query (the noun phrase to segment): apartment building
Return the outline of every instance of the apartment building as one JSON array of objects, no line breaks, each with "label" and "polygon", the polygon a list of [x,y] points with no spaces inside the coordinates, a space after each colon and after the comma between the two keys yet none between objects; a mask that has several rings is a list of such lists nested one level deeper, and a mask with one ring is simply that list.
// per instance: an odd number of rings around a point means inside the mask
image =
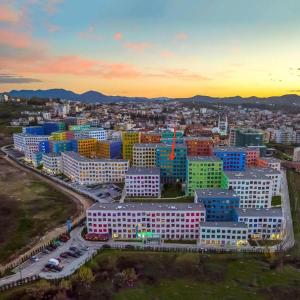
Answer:
[{"label": "apartment building", "polygon": [[93,138],[84,138],[80,139],[72,140],[72,147],[73,151],[77,152],[81,155],[88,157],[92,157],[96,156],[97,144],[97,140]]},{"label": "apartment building", "polygon": [[282,208],[269,208],[265,209],[251,208],[235,208],[233,214],[235,222],[242,222],[246,224],[248,228],[248,237],[252,239],[256,239],[261,240],[263,239],[268,240],[277,240],[282,239],[283,232],[284,228],[284,220],[282,210]]},{"label": "apartment building", "polygon": [[52,175],[62,174],[62,158],[60,154],[54,153],[46,153],[42,155],[43,165],[43,170],[49,174]]},{"label": "apartment building", "polygon": [[154,234],[162,239],[183,240],[191,240],[199,238],[199,223],[205,221],[205,209],[202,204],[190,203],[113,203],[105,204],[97,203],[87,209],[86,213],[87,221],[87,233],[109,234],[114,239],[137,239],[142,233]]},{"label": "apartment building", "polygon": [[112,159],[121,158],[122,156],[122,143],[120,139],[110,139],[112,140],[108,140],[98,141],[96,148],[97,157],[102,158]]},{"label": "apartment building", "polygon": [[245,170],[246,166],[246,158],[247,154],[246,153],[245,148],[233,147],[217,147],[213,149],[213,154],[218,157],[223,161],[223,167],[224,171],[241,171]]},{"label": "apartment building", "polygon": [[281,162],[280,160],[273,157],[262,157],[264,158],[260,158],[257,162],[257,167],[264,168],[271,168],[275,170],[280,171],[281,167]]},{"label": "apartment building", "polygon": [[54,141],[63,141],[70,140],[75,138],[74,136],[74,132],[70,131],[54,131],[56,132],[52,132],[51,135],[50,139]]},{"label": "apartment building", "polygon": [[126,159],[130,161],[131,162],[133,158],[133,145],[139,143],[140,139],[140,134],[139,132],[131,131],[126,131],[122,132],[122,147],[123,159]]},{"label": "apartment building", "polygon": [[196,189],[219,188],[223,187],[222,186],[223,162],[218,157],[214,156],[206,157],[208,156],[188,156],[186,166],[187,166],[186,175],[187,179],[186,180],[186,195],[193,196]]},{"label": "apartment building", "polygon": [[86,184],[86,185],[98,183],[115,182],[124,182],[125,176],[128,170],[129,164],[128,160],[118,159],[92,159],[82,156],[78,153],[72,151],[62,153],[62,167],[63,173],[73,181],[83,185]]},{"label": "apartment building", "polygon": [[127,196],[136,197],[160,197],[161,192],[160,183],[160,169],[156,167],[133,167],[128,169],[128,171],[125,177],[125,187]]},{"label": "apartment building", "polygon": [[248,235],[248,228],[246,224],[241,222],[204,222],[200,224],[200,233],[199,242],[200,244],[209,246],[210,245],[215,246],[213,245],[228,246],[237,246],[247,245]]},{"label": "apartment building", "polygon": [[187,155],[190,156],[211,156],[213,152],[213,140],[209,137],[185,137],[184,140],[187,147]]},{"label": "apartment building", "polygon": [[174,158],[170,157],[172,150],[172,145],[166,144],[157,144],[156,161],[156,166],[160,168],[161,172],[161,179],[163,183],[170,182],[177,182],[179,181],[184,182],[186,178],[186,165],[187,149],[186,145],[180,144],[176,144],[174,151]]},{"label": "apartment building", "polygon": [[162,142],[161,141],[161,133],[151,132],[144,132],[140,134],[142,135],[141,136],[140,141],[142,143],[150,144],[148,143],[154,143],[154,144]]},{"label": "apartment building", "polygon": [[81,132],[81,137],[84,138],[93,138],[97,140],[98,141],[102,141],[107,140],[107,131],[102,128],[89,128],[91,129],[86,129],[82,131]]},{"label": "apartment building", "polygon": [[[50,139],[48,135],[35,135],[23,133],[14,133],[13,136],[14,145],[15,149],[16,149],[24,153],[25,151],[26,146],[31,145],[39,145],[39,142]],[[38,150],[37,148],[36,152]]]},{"label": "apartment building", "polygon": [[238,195],[232,190],[223,189],[219,188],[213,189],[196,189],[195,191],[194,202],[203,204],[206,210],[206,221],[233,221],[233,212],[234,208],[239,208],[239,203],[240,199]]},{"label": "apartment building", "polygon": [[242,172],[224,171],[224,188],[226,185],[229,189],[233,189],[240,198],[240,208],[267,208],[271,206],[271,202],[273,193],[273,179],[268,177],[266,173],[262,171],[260,171],[265,169],[249,169],[249,170]]},{"label": "apartment building", "polygon": [[246,157],[246,165],[249,169],[249,167],[253,167],[257,166],[259,158],[260,158],[260,149],[255,147],[247,147],[246,149],[245,147]]},{"label": "apartment building", "polygon": [[152,143],[144,144],[140,143],[138,144],[134,144],[133,147],[133,166],[136,167],[155,167],[156,165],[156,155],[158,144]]}]

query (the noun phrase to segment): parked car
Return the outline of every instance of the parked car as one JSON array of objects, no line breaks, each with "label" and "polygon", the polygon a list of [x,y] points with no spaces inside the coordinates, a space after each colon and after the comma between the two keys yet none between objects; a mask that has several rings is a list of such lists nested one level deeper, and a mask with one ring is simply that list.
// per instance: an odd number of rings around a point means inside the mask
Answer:
[{"label": "parked car", "polygon": [[36,262],[40,259],[36,256],[33,256],[29,259],[33,262]]},{"label": "parked car", "polygon": [[67,258],[69,256],[67,252],[62,252],[60,255],[61,258]]},{"label": "parked car", "polygon": [[45,248],[45,249],[42,250],[42,253],[47,254],[51,253],[50,252],[49,250]]},{"label": "parked car", "polygon": [[76,258],[80,257],[80,255],[72,251],[67,251],[67,254],[72,257]]},{"label": "parked car", "polygon": [[54,270],[58,272],[62,271],[63,270],[63,266],[59,265],[56,265],[49,263],[45,265],[45,267],[51,269],[49,270]]}]

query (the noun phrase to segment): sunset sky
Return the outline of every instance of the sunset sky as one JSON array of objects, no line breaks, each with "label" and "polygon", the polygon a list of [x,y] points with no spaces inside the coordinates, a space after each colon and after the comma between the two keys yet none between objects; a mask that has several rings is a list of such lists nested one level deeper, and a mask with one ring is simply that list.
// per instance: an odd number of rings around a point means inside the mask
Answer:
[{"label": "sunset sky", "polygon": [[110,95],[142,96],[153,97],[161,96],[178,97],[192,96],[197,94],[215,96],[267,96],[294,93],[300,94],[300,0],[123,0],[0,0],[0,91],[8,91],[12,89],[35,89],[64,88],[79,92],[94,90]]}]

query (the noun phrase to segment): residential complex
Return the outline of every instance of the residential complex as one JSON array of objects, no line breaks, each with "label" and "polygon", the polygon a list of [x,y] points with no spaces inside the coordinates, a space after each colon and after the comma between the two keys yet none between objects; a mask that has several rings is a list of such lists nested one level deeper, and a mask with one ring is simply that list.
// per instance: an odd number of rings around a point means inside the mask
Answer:
[{"label": "residential complex", "polygon": [[244,171],[246,167],[246,156],[247,156],[246,152],[244,148],[232,147],[215,147],[213,151],[214,155],[220,158],[223,162],[223,169],[226,171]]},{"label": "residential complex", "polygon": [[122,145],[123,151],[122,149],[123,157],[123,158],[129,160],[131,163],[133,156],[133,145],[137,143],[139,143],[140,138],[140,134],[139,132],[129,131],[125,131],[127,132],[122,132]]},{"label": "residential complex", "polygon": [[186,137],[184,140],[187,146],[187,155],[192,156],[211,156],[213,151],[213,141],[211,138],[205,137]]},{"label": "residential complex", "polygon": [[43,170],[47,173],[51,175],[55,175],[63,173],[62,172],[62,156],[58,154],[52,153],[46,153],[42,155],[43,166]]},{"label": "residential complex", "polygon": [[98,141],[96,147],[96,153],[97,157],[102,158],[113,159],[118,158],[122,158],[122,144],[121,140],[117,139],[110,139],[112,140],[108,140]]},{"label": "residential complex", "polygon": [[156,167],[133,167],[129,168],[125,178],[125,187],[127,196],[137,197],[141,196],[142,197],[160,197],[161,192],[160,187],[160,169]]},{"label": "residential complex", "polygon": [[137,144],[133,144],[133,166],[138,167],[155,167],[157,162],[156,159],[157,155],[156,155],[159,144],[151,143],[143,144],[145,143],[141,143]]}]

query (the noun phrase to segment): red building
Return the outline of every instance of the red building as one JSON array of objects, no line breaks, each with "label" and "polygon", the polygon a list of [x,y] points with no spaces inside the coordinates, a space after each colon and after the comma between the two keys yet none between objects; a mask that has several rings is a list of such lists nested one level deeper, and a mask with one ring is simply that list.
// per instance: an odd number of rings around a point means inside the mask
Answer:
[{"label": "red building", "polygon": [[260,157],[260,152],[258,148],[253,148],[250,147],[246,148],[246,166],[249,167],[256,167],[258,163],[258,161]]},{"label": "red building", "polygon": [[160,143],[161,139],[161,133],[146,132],[142,132],[144,133],[141,133],[141,137],[140,142],[143,143]]},{"label": "red building", "polygon": [[187,146],[187,155],[192,156],[211,156],[213,151],[213,142],[211,138],[207,137],[188,137],[184,139]]}]

